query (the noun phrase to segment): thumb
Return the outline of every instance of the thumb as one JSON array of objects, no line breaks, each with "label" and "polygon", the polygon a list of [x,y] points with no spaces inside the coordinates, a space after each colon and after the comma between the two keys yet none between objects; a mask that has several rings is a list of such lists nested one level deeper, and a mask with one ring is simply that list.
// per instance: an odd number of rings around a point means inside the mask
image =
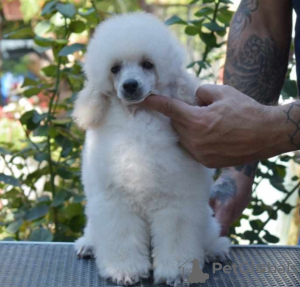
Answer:
[{"label": "thumb", "polygon": [[196,92],[196,97],[199,105],[202,106],[206,106],[210,105],[219,100],[222,98],[222,93],[221,95],[220,89],[218,85],[207,84],[199,87]]},{"label": "thumb", "polygon": [[154,110],[168,117],[177,121],[185,121],[188,117],[188,116],[194,107],[189,105],[182,101],[164,96],[158,95],[152,95],[148,97],[141,103],[141,106],[143,106],[149,109]]}]

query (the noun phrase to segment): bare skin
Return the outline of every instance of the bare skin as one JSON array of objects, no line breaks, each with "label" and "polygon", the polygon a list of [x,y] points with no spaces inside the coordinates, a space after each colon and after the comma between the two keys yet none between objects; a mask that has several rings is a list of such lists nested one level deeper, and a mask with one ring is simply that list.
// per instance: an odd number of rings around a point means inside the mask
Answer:
[{"label": "bare skin", "polygon": [[[233,87],[252,98],[263,104],[273,104],[277,103],[284,80],[287,68],[289,51],[291,40],[292,18],[292,7],[291,0],[242,0],[238,9],[231,23],[224,76],[224,83]],[[215,215],[221,225],[221,235],[224,236],[228,233],[228,228],[234,221],[238,219],[251,200],[252,188],[256,168],[258,163],[257,160],[263,158],[253,158],[250,164],[246,164],[242,167],[223,168],[221,175],[212,188],[212,192],[211,205],[214,209]],[[290,131],[282,131],[281,138],[285,140],[285,144],[278,142],[277,148],[274,148],[274,154],[299,148],[300,139],[296,138],[296,145],[292,144],[290,140]],[[220,182],[228,181],[228,178],[235,183],[235,192],[229,193],[227,188],[222,188]],[[287,120],[282,119],[282,124],[288,125],[291,130],[294,128]],[[269,131],[267,131],[264,138],[268,138]],[[300,113],[293,115],[297,118]],[[281,114],[277,109],[279,118]],[[250,144],[249,149],[253,149]],[[224,199],[224,194],[228,195]]]},{"label": "bare skin", "polygon": [[[228,86],[209,85],[205,85],[198,88],[197,93],[198,102],[200,106],[191,106],[181,101],[158,95],[152,96],[146,99],[142,105],[157,111],[171,118],[173,127],[177,131],[181,145],[198,161],[208,167],[226,167],[235,165],[234,171],[241,172],[249,176],[252,175],[254,167],[252,162],[271,157],[286,152],[296,150],[300,142],[300,131],[297,123],[300,119],[300,101],[296,101],[290,104],[282,106],[268,106],[260,104],[251,98]],[[290,137],[295,133],[292,142]]]},{"label": "bare skin", "polygon": [[214,209],[215,215],[222,227],[221,235],[227,235],[229,225],[236,220],[247,206],[251,198],[252,186],[258,160],[267,158],[288,151],[299,149],[300,143],[300,101],[281,107],[267,106],[261,104],[276,104],[283,84],[286,72],[291,38],[292,9],[291,0],[242,0],[232,22],[229,36],[224,78],[224,83],[229,86],[234,87],[206,85],[199,88],[197,92],[199,107],[193,107],[179,101],[159,96],[150,97],[143,103],[145,107],[156,110],[170,117],[173,125],[179,135],[181,144],[193,155],[195,159],[210,167],[225,167],[212,189],[211,205]]}]

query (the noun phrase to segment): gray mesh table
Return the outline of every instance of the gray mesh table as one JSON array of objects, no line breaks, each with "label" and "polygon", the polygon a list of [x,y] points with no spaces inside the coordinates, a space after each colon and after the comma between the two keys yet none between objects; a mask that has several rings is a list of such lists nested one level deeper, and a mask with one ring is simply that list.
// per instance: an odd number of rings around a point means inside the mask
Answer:
[{"label": "gray mesh table", "polygon": [[[82,259],[77,259],[74,249],[73,244],[57,243],[26,243],[0,242],[0,287],[80,287],[117,286],[112,283],[104,280],[98,276],[97,269],[93,259],[86,260]],[[217,270],[225,267],[225,264],[215,264],[215,273],[213,273],[213,264],[205,265],[203,272],[209,274],[209,278],[205,283],[191,284],[191,286],[243,286],[255,287],[260,286],[300,286],[300,247],[243,246],[232,247],[230,253],[231,261],[225,269]],[[135,286],[154,286],[153,281],[150,279],[141,282]],[[162,287],[166,285],[156,285]]]}]

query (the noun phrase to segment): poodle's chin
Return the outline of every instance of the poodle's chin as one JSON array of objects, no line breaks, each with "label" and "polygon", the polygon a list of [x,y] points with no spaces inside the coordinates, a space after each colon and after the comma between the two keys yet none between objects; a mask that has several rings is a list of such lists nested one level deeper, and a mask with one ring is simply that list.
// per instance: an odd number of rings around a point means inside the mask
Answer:
[{"label": "poodle's chin", "polygon": [[126,106],[130,106],[135,105],[139,103],[140,103],[145,100],[147,96],[145,97],[134,100],[121,99],[121,102]]},{"label": "poodle's chin", "polygon": [[149,95],[153,94],[152,90],[151,92],[150,90],[148,93],[141,97],[129,99],[122,96],[120,97],[119,95],[118,97],[121,101],[123,105],[128,106],[130,106],[135,105],[144,101]]}]

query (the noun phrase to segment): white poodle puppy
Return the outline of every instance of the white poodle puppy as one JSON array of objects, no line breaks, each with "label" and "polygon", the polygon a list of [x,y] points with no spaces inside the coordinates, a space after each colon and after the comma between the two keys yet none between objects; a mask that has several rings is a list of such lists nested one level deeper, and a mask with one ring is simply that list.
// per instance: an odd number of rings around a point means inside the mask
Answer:
[{"label": "white poodle puppy", "polygon": [[76,247],[82,257],[93,252],[95,256],[100,275],[122,285],[130,285],[149,275],[149,270],[153,267],[155,283],[164,282],[170,285],[180,286],[182,279],[182,271],[179,267],[189,259],[199,259],[201,269],[205,261],[224,257],[228,251],[229,245],[228,239],[219,237],[219,226],[208,203],[210,189],[212,182],[212,172],[196,161],[178,145],[178,138],[171,126],[169,118],[153,111],[144,110],[135,105],[153,93],[176,98],[191,104],[195,103],[195,93],[199,84],[196,78],[189,75],[184,68],[185,51],[163,23],[150,14],[142,13],[134,13],[114,17],[100,24],[88,46],[84,68],[87,78],[84,89],[80,92],[76,101],[73,116],[77,124],[86,130],[86,138],[83,151],[82,178],[87,201],[86,209],[87,223],[83,237],[76,242]]}]

